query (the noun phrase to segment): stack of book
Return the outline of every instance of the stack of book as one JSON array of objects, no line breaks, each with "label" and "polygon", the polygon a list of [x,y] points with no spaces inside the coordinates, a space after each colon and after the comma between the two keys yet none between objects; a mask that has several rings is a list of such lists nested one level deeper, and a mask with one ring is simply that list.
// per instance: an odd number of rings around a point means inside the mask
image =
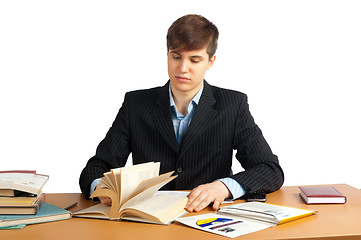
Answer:
[{"label": "stack of book", "polygon": [[48,175],[37,174],[36,171],[0,171],[0,214],[15,215],[20,215],[18,214],[27,215],[32,215],[36,214],[42,205],[45,200],[45,195],[42,191],[42,188],[49,179]]},{"label": "stack of book", "polygon": [[45,202],[45,194],[41,192],[43,187],[50,177],[47,175],[37,174],[36,171],[0,171],[0,229],[22,228],[29,224],[33,224],[47,222],[69,219],[72,217],[71,212],[53,205]]}]

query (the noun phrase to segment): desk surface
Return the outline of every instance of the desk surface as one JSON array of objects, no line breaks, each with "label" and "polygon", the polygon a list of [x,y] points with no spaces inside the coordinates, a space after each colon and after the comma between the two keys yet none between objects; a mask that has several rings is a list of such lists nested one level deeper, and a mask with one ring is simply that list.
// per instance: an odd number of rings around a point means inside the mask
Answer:
[{"label": "desk surface", "polygon": [[[311,216],[281,225],[239,237],[235,239],[341,239],[361,239],[361,190],[357,189],[345,184],[329,185],[334,186],[346,196],[348,200],[346,204],[338,205],[305,205],[299,196],[299,189],[295,186],[286,186],[275,192],[267,195],[267,202],[287,206],[291,206],[300,208],[318,210],[318,215]],[[189,239],[205,239],[210,240],[217,239],[231,239],[188,227],[176,222],[168,226],[122,221],[121,222],[104,220],[76,218],[71,219],[56,222],[28,225],[24,229],[8,230],[0,230],[0,239],[22,239],[33,240],[50,239],[54,240],[61,239],[85,239],[89,240],[94,239],[130,239],[134,240],[141,239],[155,239],[160,240],[165,239],[180,240]],[[76,211],[92,205],[92,202],[84,199],[83,195],[79,193],[65,193],[60,194],[47,194],[46,201],[60,207],[64,207],[76,201],[80,203],[69,210]],[[202,214],[212,212],[211,207],[196,214]],[[237,200],[235,203],[243,202],[243,200]]]}]

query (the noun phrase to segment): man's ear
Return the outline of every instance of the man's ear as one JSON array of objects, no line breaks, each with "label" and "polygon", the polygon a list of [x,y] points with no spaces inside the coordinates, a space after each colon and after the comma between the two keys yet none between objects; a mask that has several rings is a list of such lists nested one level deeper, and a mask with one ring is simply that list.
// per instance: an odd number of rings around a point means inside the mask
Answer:
[{"label": "man's ear", "polygon": [[213,55],[210,59],[208,65],[207,70],[209,70],[213,65],[216,59],[216,55]]}]

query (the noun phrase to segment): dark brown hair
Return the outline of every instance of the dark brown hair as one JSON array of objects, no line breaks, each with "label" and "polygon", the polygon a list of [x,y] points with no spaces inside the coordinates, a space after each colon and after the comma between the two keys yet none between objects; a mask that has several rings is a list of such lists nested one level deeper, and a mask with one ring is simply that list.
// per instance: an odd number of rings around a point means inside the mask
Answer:
[{"label": "dark brown hair", "polygon": [[217,47],[218,38],[219,34],[217,27],[211,22],[204,17],[199,15],[186,15],[178,19],[172,24],[168,30],[167,39],[167,50],[174,49],[181,51],[185,51],[196,50],[200,49],[208,45],[207,52],[210,58],[215,54]]}]

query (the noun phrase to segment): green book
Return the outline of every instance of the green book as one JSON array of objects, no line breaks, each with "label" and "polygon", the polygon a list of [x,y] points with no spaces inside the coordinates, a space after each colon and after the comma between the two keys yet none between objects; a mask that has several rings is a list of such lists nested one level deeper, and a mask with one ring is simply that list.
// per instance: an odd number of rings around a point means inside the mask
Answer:
[{"label": "green book", "polygon": [[37,214],[33,215],[0,215],[0,228],[4,228],[6,227],[26,224],[33,224],[47,222],[62,220],[70,219],[72,215],[71,212],[48,203],[44,202],[40,209],[38,210]]}]

